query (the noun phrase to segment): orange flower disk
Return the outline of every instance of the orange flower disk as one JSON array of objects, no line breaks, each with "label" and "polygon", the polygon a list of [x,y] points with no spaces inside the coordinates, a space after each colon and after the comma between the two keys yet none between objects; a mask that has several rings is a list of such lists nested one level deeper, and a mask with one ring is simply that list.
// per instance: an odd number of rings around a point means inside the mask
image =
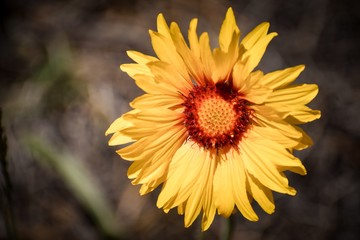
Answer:
[{"label": "orange flower disk", "polygon": [[205,86],[195,86],[185,99],[184,104],[185,108],[184,112],[185,118],[184,124],[188,130],[189,138],[206,149],[216,149],[228,147],[236,147],[242,135],[250,125],[250,116],[251,110],[247,107],[250,103],[241,97],[241,95],[237,92],[233,92],[232,88],[227,84],[217,84],[215,85],[210,83]]}]

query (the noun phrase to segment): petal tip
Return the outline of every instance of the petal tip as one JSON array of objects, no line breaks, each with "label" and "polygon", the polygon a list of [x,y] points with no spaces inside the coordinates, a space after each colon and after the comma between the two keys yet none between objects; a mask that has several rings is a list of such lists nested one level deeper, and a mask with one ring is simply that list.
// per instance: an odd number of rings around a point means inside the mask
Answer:
[{"label": "petal tip", "polygon": [[121,64],[119,67],[120,70],[124,72],[126,72],[124,66],[123,65],[125,64]]},{"label": "petal tip", "polygon": [[233,7],[229,7],[226,13],[226,17],[231,16],[235,17],[234,16],[234,12],[232,8]]},{"label": "petal tip", "polygon": [[289,186],[287,194],[292,195],[290,196],[295,196],[297,192],[294,188],[290,187]]},{"label": "petal tip", "polygon": [[266,34],[267,32],[270,27],[270,23],[268,22],[263,22],[256,27],[256,28],[260,29],[264,29],[263,30]]},{"label": "petal tip", "polygon": [[157,22],[158,20],[157,25],[158,23],[158,26],[161,21],[165,21],[165,19],[163,13],[159,13],[157,16]]}]

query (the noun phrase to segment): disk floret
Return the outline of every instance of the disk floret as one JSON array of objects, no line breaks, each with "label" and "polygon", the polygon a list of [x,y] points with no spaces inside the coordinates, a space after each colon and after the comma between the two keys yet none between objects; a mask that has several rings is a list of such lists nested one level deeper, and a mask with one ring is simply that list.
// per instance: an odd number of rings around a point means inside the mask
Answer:
[{"label": "disk floret", "polygon": [[242,98],[242,94],[232,89],[232,87],[225,83],[213,84],[208,83],[204,86],[194,86],[194,87],[185,98],[184,104],[184,124],[188,130],[189,138],[201,146],[207,149],[217,149],[232,146],[236,146],[243,135],[246,132],[250,125],[251,109],[249,108],[250,102]]}]

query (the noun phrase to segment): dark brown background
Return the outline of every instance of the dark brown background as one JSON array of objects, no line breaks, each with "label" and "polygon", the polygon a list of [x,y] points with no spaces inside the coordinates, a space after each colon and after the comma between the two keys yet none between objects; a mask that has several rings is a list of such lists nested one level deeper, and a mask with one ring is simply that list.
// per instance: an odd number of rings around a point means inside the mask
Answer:
[{"label": "dark brown background", "polygon": [[[359,143],[360,129],[359,32],[359,7],[350,0],[273,0],[269,1],[243,0],[198,0],[186,1],[160,0],[156,1],[144,0],[35,1],[7,0],[1,2],[0,49],[0,100],[2,111],[2,123],[6,135],[7,165],[2,159],[1,192],[2,217],[0,221],[0,239],[7,239],[6,224],[11,216],[9,209],[13,209],[13,214],[17,239],[196,239],[219,239],[224,227],[223,221],[218,216],[212,226],[205,234],[201,234],[199,222],[195,222],[188,230],[183,227],[183,217],[177,215],[175,210],[166,215],[155,206],[158,191],[142,197],[138,195],[139,186],[132,186],[126,176],[127,162],[119,159],[114,148],[108,147],[104,132],[113,120],[129,109],[128,102],[141,93],[130,78],[118,69],[119,64],[130,62],[124,51],[132,49],[153,55],[147,29],[155,29],[157,13],[163,12],[168,22],[176,21],[186,35],[189,21],[194,17],[199,17],[199,32],[208,31],[212,40],[212,47],[216,46],[218,32],[228,6],[232,6],[243,35],[262,21],[271,22],[271,30],[280,34],[273,40],[260,66],[266,72],[304,63],[307,68],[298,81],[319,84],[320,93],[311,106],[322,111],[322,119],[304,127],[316,142],[313,147],[298,154],[309,172],[306,177],[288,174],[290,182],[298,191],[296,198],[276,194],[276,212],[272,215],[265,214],[254,204],[260,218],[259,222],[253,223],[246,220],[239,214],[235,215],[233,239],[358,239],[360,235],[360,147]],[[29,134],[43,140],[56,152],[69,154],[86,168],[108,202],[108,206],[115,215],[115,226],[122,231],[117,235],[111,235],[101,230],[96,219],[76,196],[56,168],[44,166],[24,140]]]}]

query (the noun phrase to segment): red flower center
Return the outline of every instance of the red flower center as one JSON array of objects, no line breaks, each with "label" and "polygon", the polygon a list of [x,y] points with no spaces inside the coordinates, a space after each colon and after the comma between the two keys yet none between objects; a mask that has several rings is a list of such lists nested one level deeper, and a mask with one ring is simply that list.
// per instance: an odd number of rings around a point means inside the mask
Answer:
[{"label": "red flower center", "polygon": [[242,97],[243,95],[234,90],[227,83],[221,83],[219,84],[208,84],[205,86],[196,86],[190,91],[183,104],[185,107],[184,113],[185,117],[184,124],[188,130],[189,138],[203,147],[207,149],[217,149],[230,146],[236,146],[250,125],[250,120],[252,113],[251,109],[249,107],[250,103]]}]

